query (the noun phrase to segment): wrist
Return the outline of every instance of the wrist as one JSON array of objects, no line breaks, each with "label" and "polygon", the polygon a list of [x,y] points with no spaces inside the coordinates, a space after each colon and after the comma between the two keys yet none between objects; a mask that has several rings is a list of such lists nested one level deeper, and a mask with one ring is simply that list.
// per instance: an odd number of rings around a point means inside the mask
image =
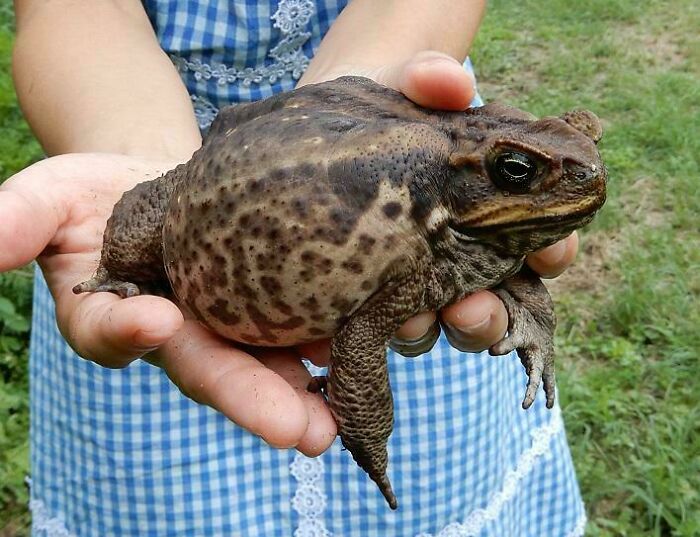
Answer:
[{"label": "wrist", "polygon": [[174,162],[179,163],[189,160],[192,155],[201,145],[202,140],[199,131],[182,127],[174,130],[166,129],[157,133],[150,132],[148,136],[137,136],[127,139],[112,139],[108,137],[103,141],[108,152],[114,152],[120,154],[137,157],[143,157],[149,160]]},{"label": "wrist", "polygon": [[439,2],[426,2],[422,0],[381,0],[353,0],[343,11],[324,37],[302,80],[300,85],[332,79],[345,74],[365,75],[375,79],[377,71],[386,66],[401,64],[426,51],[441,53],[461,63],[465,58],[475,35],[485,7],[485,0],[443,0]]}]

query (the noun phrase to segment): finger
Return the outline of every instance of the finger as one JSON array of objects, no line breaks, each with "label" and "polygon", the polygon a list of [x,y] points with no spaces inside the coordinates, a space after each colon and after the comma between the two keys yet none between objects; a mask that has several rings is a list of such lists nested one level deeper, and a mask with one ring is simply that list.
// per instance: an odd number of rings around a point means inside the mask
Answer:
[{"label": "finger", "polygon": [[179,332],[156,352],[158,362],[185,395],[222,413],[235,423],[261,438],[274,447],[285,448],[297,446],[309,428],[309,417],[306,405],[294,388],[276,372],[266,367],[251,355],[236,348],[229,342],[213,334],[194,321],[187,321]]},{"label": "finger", "polygon": [[417,340],[421,338],[429,331],[436,321],[436,316],[435,312],[421,312],[404,323],[395,334],[395,337],[400,340],[409,341]]},{"label": "finger", "polygon": [[436,320],[424,335],[417,339],[406,340],[398,338],[394,335],[389,342],[389,347],[396,352],[407,358],[416,357],[428,352],[432,349],[439,338],[441,333],[440,323]]},{"label": "finger", "polygon": [[124,367],[140,356],[162,345],[175,334],[184,322],[183,315],[176,305],[164,298],[152,296],[139,296],[124,300],[109,293],[97,293],[78,297],[74,304],[69,305],[58,300],[57,319],[64,336],[78,354],[103,366],[113,368]]},{"label": "finger", "polygon": [[574,261],[578,251],[579,241],[577,232],[574,232],[566,238],[550,246],[532,254],[527,257],[527,264],[542,277],[547,278],[553,278],[564,272]]},{"label": "finger", "polygon": [[454,304],[442,309],[441,316],[447,337],[451,344],[462,351],[477,352],[488,348],[499,341],[504,337],[508,324],[508,316],[505,307],[498,297],[489,291],[479,291]]},{"label": "finger", "polygon": [[32,193],[29,189],[20,187],[22,181],[28,181],[36,172],[33,166],[15,175],[0,187],[0,215],[2,215],[2,224],[0,228],[0,271],[6,271],[19,267],[28,263],[38,256],[54,236],[63,217],[60,205],[47,203],[44,199]]},{"label": "finger", "polygon": [[393,350],[406,357],[415,357],[430,351],[439,337],[441,332],[439,324],[435,312],[423,312],[416,315],[404,323],[395,334],[391,340],[389,345]]},{"label": "finger", "polygon": [[283,349],[270,349],[255,353],[258,360],[267,367],[277,373],[291,385],[304,404],[309,418],[308,427],[296,446],[298,450],[308,456],[317,456],[330,447],[337,435],[337,427],[334,419],[321,393],[312,393],[307,389],[312,377],[296,355],[291,350]]},{"label": "finger", "polygon": [[311,361],[315,365],[319,367],[325,367],[329,364],[331,352],[331,339],[325,339],[321,340],[299,345],[296,348],[300,356]]},{"label": "finger", "polygon": [[460,63],[449,55],[433,51],[426,51],[417,54],[408,61],[387,67],[381,70],[377,77],[377,82],[396,89],[418,104],[425,107],[444,110],[463,110],[468,107],[475,94],[473,78],[468,74]]}]

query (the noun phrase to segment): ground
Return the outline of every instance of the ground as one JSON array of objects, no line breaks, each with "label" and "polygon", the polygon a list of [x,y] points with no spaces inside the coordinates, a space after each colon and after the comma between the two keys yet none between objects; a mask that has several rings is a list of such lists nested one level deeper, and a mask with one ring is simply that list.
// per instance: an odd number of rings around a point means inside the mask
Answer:
[{"label": "ground", "polygon": [[[582,252],[575,266],[550,285],[556,301],[560,323],[557,338],[560,395],[573,454],[589,516],[588,536],[700,536],[700,299],[700,241],[697,220],[700,209],[700,137],[697,130],[700,113],[700,41],[700,4],[695,0],[585,0],[581,2],[518,0],[493,0],[472,53],[485,99],[502,100],[541,115],[554,115],[576,106],[592,109],[603,119],[606,131],[601,148],[610,173],[609,201],[596,222],[582,233]],[[24,476],[28,472],[26,351],[30,282],[27,270],[0,277],[0,537],[25,535],[27,522]],[[9,59],[12,37],[10,0],[0,0],[0,181],[41,155],[16,107],[9,75]]]}]

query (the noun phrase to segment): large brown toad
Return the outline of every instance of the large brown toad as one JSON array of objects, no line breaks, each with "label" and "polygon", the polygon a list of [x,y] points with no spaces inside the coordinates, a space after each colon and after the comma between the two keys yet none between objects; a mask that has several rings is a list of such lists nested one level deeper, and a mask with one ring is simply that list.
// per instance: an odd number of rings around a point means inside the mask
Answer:
[{"label": "large brown toad", "polygon": [[[590,221],[605,199],[606,172],[595,145],[602,131],[594,114],[582,110],[540,120],[515,108],[494,104],[461,112],[437,112],[418,107],[399,93],[362,78],[348,77],[222,110],[201,147],[189,161],[156,180],[139,184],[118,202],[106,229],[100,265],[94,278],[76,286],[75,291],[113,291],[127,298],[143,291],[174,292],[176,299],[209,328],[228,339],[259,346],[285,346],[333,336],[331,362],[324,388],[344,445],[380,488],[392,509],[398,505],[386,473],[386,444],[393,427],[393,406],[386,365],[386,348],[398,326],[418,312],[436,310],[478,290],[493,288],[509,312],[509,334],[490,351],[502,355],[516,348],[529,376],[523,407],[530,407],[542,380],[549,408],[554,400],[553,334],[555,323],[552,302],[541,280],[523,265],[525,255],[557,241]],[[395,346],[405,355],[415,355],[430,350],[440,332],[438,327],[423,341]]]}]

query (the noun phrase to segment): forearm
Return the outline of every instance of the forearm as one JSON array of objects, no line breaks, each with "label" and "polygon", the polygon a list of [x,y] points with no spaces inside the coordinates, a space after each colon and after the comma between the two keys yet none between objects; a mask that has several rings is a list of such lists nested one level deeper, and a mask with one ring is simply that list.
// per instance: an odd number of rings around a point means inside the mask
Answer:
[{"label": "forearm", "polygon": [[479,26],[485,7],[485,0],[354,0],[344,10],[324,38],[301,83],[331,79],[342,74],[350,65],[355,71],[359,65],[369,70],[410,58],[416,53],[426,50],[443,52],[460,61],[465,59]]},{"label": "forearm", "polygon": [[165,158],[185,159],[200,145],[200,136],[187,92],[172,64],[160,47],[139,0],[17,0],[15,4],[17,16],[17,34],[13,66],[15,83],[21,107],[36,136],[48,154],[75,152],[109,152]]}]

